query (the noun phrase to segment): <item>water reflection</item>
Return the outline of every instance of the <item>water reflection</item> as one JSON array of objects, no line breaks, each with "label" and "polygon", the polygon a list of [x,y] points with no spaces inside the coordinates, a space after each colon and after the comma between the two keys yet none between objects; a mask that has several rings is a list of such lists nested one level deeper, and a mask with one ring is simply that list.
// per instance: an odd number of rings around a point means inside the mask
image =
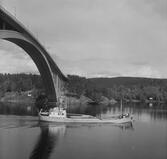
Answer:
[{"label": "water reflection", "polygon": [[0,114],[9,115],[30,115],[34,116],[37,115],[37,111],[34,105],[34,104],[18,103],[9,103],[5,102],[7,103],[0,102]]},{"label": "water reflection", "polygon": [[150,107],[149,105],[145,104],[139,104],[141,105],[137,104],[139,105],[128,105],[125,107],[125,111],[128,112],[128,111],[133,113],[137,118],[137,119],[142,120],[142,119],[147,117],[147,120],[151,121],[160,120],[167,120],[167,106],[165,105],[155,105],[155,104]]},{"label": "water reflection", "polygon": [[[29,159],[46,159],[50,158],[51,154],[55,151],[56,147],[59,143],[60,138],[62,138],[64,137],[66,133],[66,129],[70,128],[75,129],[75,128],[77,129],[81,127],[87,127],[91,128],[95,127],[96,129],[97,125],[98,124],[65,124],[67,125],[62,124],[56,125],[53,123],[54,124],[45,123],[41,123],[39,124],[41,133],[40,134],[36,144],[31,154]],[[122,131],[133,130],[134,130],[133,125],[132,123],[126,123],[128,124],[118,125],[110,125],[113,127],[117,127],[121,129]]]},{"label": "water reflection", "polygon": [[118,125],[114,125],[118,127],[123,131],[131,130],[134,131],[135,130],[133,126],[133,123],[125,123],[127,124]]},{"label": "water reflection", "polygon": [[30,156],[30,159],[48,159],[52,153],[54,149],[58,143],[60,137],[65,135],[66,130],[66,126],[64,125],[52,125],[48,123],[40,123],[40,128],[41,132],[37,142]]},{"label": "water reflection", "polygon": [[[142,103],[132,103],[130,104],[125,104],[123,108],[123,110],[125,113],[129,113],[134,115],[135,116],[137,120],[142,118],[144,116],[142,115],[147,116],[150,121],[153,120],[166,120],[167,118],[167,106],[165,105],[155,105],[155,104],[150,107],[149,105]],[[106,106],[102,105],[84,105],[80,106],[76,105],[71,106],[69,110],[68,108],[68,112],[73,113],[80,113],[89,114],[100,118],[101,117],[106,117],[115,114],[119,114],[121,113],[121,109],[119,104],[115,104],[115,105]]]},{"label": "water reflection", "polygon": [[[71,158],[90,159],[94,158],[99,159],[103,158],[107,159],[112,157],[117,159],[122,158],[148,158],[155,159],[159,158],[163,159],[167,159],[167,144],[166,140],[167,136],[167,105],[155,105],[151,106],[143,104],[124,104],[124,113],[129,112],[134,115],[135,121],[133,124],[116,125],[101,124],[74,124],[60,125],[52,123],[38,123],[38,116],[32,116],[36,114],[33,106],[12,104],[0,104],[0,158],[5,159],[14,158],[12,159],[25,158],[36,159],[61,158],[66,159]],[[113,114],[119,114],[121,110],[119,105],[105,106],[101,105],[93,106],[88,105],[82,106],[75,105],[68,111],[72,113],[82,113],[94,115],[109,116]]]},{"label": "water reflection", "polygon": [[[137,121],[138,120],[139,120],[143,118],[143,117],[148,119],[149,121],[162,120],[167,120],[167,105],[157,105],[154,103],[151,107],[147,104],[137,103],[132,103],[130,104],[124,104],[123,110],[125,113],[129,113],[133,114]],[[109,116],[115,114],[119,114],[121,113],[121,109],[119,104],[115,104],[115,105],[106,106],[102,105],[71,105],[68,109],[67,111],[70,113],[74,113],[87,114],[95,116],[101,118],[99,117],[104,117]],[[33,104],[32,105],[28,104],[20,104],[4,103],[0,103],[0,114],[7,115],[21,115],[26,116],[24,115],[36,116],[37,114],[37,112]]]}]

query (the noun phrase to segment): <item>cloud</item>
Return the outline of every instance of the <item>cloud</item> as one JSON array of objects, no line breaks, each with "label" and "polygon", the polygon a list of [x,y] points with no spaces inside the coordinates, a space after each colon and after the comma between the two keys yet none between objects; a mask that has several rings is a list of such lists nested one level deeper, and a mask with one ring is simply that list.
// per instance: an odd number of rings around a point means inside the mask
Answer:
[{"label": "cloud", "polygon": [[123,77],[124,76],[128,76],[139,77],[143,77],[154,78],[152,77],[157,78],[162,78],[162,76],[160,72],[154,68],[153,68],[150,66],[141,66],[137,68],[136,68],[135,72],[134,70],[130,70],[129,72],[124,73]]},{"label": "cloud", "polygon": [[158,15],[162,18],[166,19],[167,17],[167,1],[165,0],[143,0],[137,1],[129,0],[129,2],[128,0],[129,4],[133,6],[135,10],[136,10],[140,11],[144,6],[144,10],[143,14],[147,15],[148,11],[150,12]]},{"label": "cloud", "polygon": [[[119,75],[167,77],[166,63],[167,55],[167,47],[166,43],[167,39],[167,9],[166,0],[139,0],[141,1],[127,0],[120,1],[114,0],[63,0],[50,0],[49,2],[38,0],[35,1],[31,0],[5,0],[4,3],[7,8],[14,14],[14,6],[16,6],[17,18],[23,22],[33,32],[47,49],[54,59],[65,73],[69,74],[73,73],[82,74],[89,76],[93,75],[115,76]],[[24,54],[13,54],[11,58],[18,59],[25,59]],[[6,48],[6,54],[11,51]]]},{"label": "cloud", "polygon": [[[24,73],[22,72],[27,73],[38,73],[38,71],[34,63],[30,58],[28,55],[26,55],[24,51],[20,52],[20,50],[15,48],[13,51],[8,48],[6,51],[4,46],[4,49],[1,48],[0,51],[0,57],[1,55],[0,62],[0,73]],[[23,52],[23,56],[22,54]]]}]

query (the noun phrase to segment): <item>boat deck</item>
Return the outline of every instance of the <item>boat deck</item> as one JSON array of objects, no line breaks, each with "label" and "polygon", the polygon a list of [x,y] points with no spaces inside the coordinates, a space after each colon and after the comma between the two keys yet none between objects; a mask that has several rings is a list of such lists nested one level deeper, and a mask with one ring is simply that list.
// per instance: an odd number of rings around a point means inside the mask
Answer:
[{"label": "boat deck", "polygon": [[66,118],[57,117],[43,116],[39,115],[40,122],[41,121],[53,122],[62,123],[111,123],[115,124],[113,123],[117,124],[128,123],[133,121],[133,118],[131,117],[122,118],[114,119],[111,118],[107,119],[99,119],[95,117],[87,115],[77,116],[66,117]]}]

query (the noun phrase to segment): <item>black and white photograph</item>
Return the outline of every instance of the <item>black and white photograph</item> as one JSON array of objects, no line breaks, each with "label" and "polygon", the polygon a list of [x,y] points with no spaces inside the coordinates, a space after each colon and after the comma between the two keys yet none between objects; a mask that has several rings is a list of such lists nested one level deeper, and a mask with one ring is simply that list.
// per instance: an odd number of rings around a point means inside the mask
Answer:
[{"label": "black and white photograph", "polygon": [[167,159],[167,0],[46,0],[0,0],[0,159]]}]

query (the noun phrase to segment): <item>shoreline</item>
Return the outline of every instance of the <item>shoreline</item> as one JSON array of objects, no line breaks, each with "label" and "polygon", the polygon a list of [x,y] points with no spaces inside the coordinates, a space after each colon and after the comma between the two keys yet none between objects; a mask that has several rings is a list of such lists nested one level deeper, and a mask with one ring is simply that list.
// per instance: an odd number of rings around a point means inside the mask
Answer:
[{"label": "shoreline", "polygon": [[[34,104],[36,99],[34,95],[27,93],[30,91],[25,91],[27,92],[20,92],[22,93],[14,92],[7,92],[1,97],[0,98],[0,102],[15,103],[27,103]],[[113,99],[109,99],[106,97],[102,96],[99,101],[99,102],[96,103],[91,99],[83,95],[79,96],[78,98],[70,96],[66,96],[68,106],[69,105],[77,104],[84,105],[82,104],[99,105],[113,105],[120,102],[118,99],[118,101],[112,98]],[[147,100],[143,101],[134,99],[130,100],[128,99],[124,99],[123,102],[126,103],[144,103],[148,104],[150,103],[154,104],[155,103],[160,104],[164,104],[167,102],[165,101],[151,100]]]}]

